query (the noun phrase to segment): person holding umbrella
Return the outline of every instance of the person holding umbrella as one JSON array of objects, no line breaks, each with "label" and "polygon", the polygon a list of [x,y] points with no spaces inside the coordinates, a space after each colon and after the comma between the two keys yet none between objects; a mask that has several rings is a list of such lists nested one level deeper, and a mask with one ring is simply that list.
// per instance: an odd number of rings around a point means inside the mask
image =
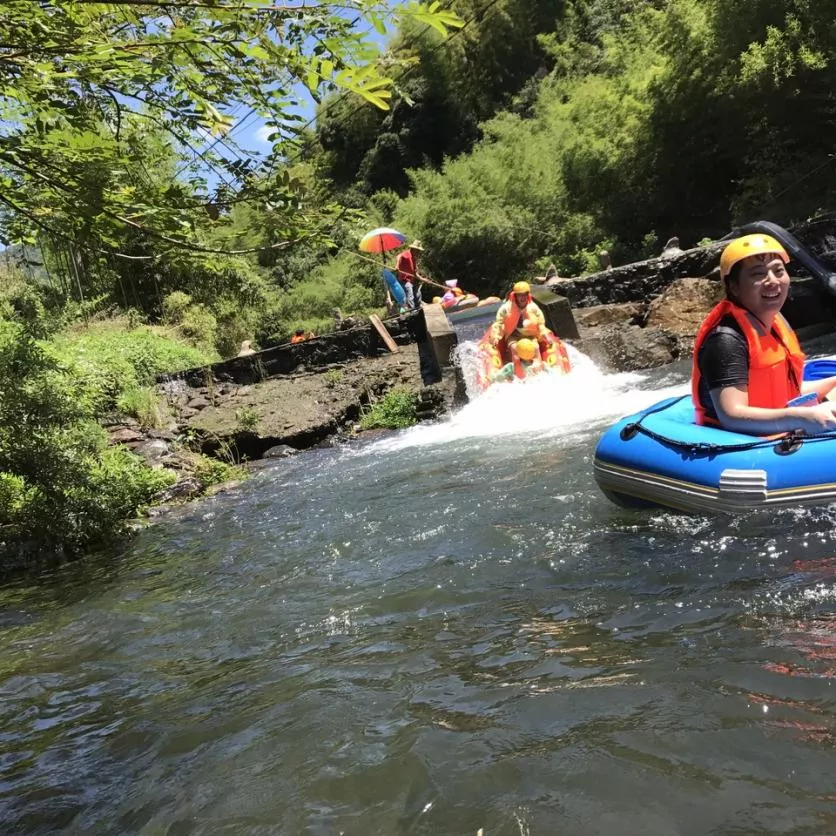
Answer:
[{"label": "person holding umbrella", "polygon": [[420,282],[425,281],[425,277],[419,273],[417,265],[419,254],[424,251],[420,241],[415,239],[397,257],[396,265],[397,277],[404,287],[407,309],[414,309],[420,306],[422,302]]},{"label": "person holding umbrella", "polygon": [[379,227],[365,234],[359,242],[359,249],[363,252],[380,254],[382,258],[382,274],[386,295],[387,310],[394,310],[405,305],[405,296],[404,291],[394,275],[385,265],[385,253],[403,246],[406,236],[394,229],[386,227]]}]

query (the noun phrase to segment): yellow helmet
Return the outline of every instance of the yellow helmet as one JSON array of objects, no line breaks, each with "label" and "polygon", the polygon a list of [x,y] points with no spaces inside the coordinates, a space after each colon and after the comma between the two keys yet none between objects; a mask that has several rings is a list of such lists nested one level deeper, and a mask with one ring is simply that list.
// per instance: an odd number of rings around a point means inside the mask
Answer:
[{"label": "yellow helmet", "polygon": [[524,361],[530,361],[534,359],[538,352],[538,345],[534,340],[523,338],[516,343],[516,351],[519,358]]},{"label": "yellow helmet", "polygon": [[757,233],[743,236],[735,239],[725,247],[721,255],[720,264],[721,279],[726,279],[734,265],[740,261],[750,256],[759,254],[774,253],[780,257],[785,264],[789,261],[789,257],[785,249],[773,236]]},{"label": "yellow helmet", "polygon": [[538,336],[540,329],[539,324],[534,320],[524,319],[520,331],[527,337],[534,337]]},{"label": "yellow helmet", "polygon": [[513,287],[513,293],[518,293],[522,294],[526,293],[530,293],[530,286],[528,282],[522,281],[516,282]]}]

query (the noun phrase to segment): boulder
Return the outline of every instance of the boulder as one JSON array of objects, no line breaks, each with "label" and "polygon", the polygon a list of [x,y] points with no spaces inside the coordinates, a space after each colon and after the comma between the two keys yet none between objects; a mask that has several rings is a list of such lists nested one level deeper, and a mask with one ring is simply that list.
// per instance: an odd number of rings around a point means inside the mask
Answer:
[{"label": "boulder", "polygon": [[637,302],[629,302],[607,305],[600,305],[578,309],[573,312],[575,320],[579,326],[587,328],[609,325],[631,324],[630,325],[640,324],[645,315],[647,306]]},{"label": "boulder", "polygon": [[262,458],[286,458],[295,455],[299,450],[284,444],[280,444],[269,448],[262,454]]},{"label": "boulder", "polygon": [[125,444],[131,442],[141,441],[143,437],[142,433],[135,429],[124,427],[109,433],[109,440],[110,444]]},{"label": "boulder", "polygon": [[132,447],[132,452],[144,459],[148,466],[155,469],[162,468],[171,455],[171,451],[168,444],[163,439],[151,439],[142,442]]},{"label": "boulder", "polygon": [[676,280],[655,299],[651,302],[645,323],[646,327],[661,329],[681,337],[694,337],[707,313],[725,297],[723,284],[702,278],[685,278]]},{"label": "boulder", "polygon": [[781,311],[795,329],[833,320],[836,316],[836,300],[826,292],[822,286],[814,279],[800,279],[794,277],[791,283],[788,299]]},{"label": "boulder", "polygon": [[655,328],[642,328],[638,326],[621,326],[613,325],[585,330],[579,347],[586,354],[601,368],[622,372],[653,368],[670,363],[679,358],[681,351],[677,337],[671,333]]},{"label": "boulder", "polygon": [[154,498],[154,502],[162,504],[178,500],[183,501],[194,497],[201,493],[203,489],[202,483],[194,477],[188,476],[178,480],[175,484],[159,492]]}]

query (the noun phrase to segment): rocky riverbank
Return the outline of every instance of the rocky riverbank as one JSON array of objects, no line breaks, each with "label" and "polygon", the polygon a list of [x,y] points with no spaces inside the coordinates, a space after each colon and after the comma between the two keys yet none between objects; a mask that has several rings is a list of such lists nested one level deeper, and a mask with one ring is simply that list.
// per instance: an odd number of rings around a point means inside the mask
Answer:
[{"label": "rocky riverbank", "polygon": [[425,418],[436,418],[452,406],[451,380],[425,387],[421,376],[417,345],[407,345],[390,354],[329,364],[319,368],[273,378],[257,384],[243,385],[224,383],[192,389],[179,382],[163,385],[181,429],[199,441],[203,452],[212,454],[224,445],[233,446],[238,458],[257,459],[269,454],[277,447],[303,449],[354,433],[363,410],[393,389],[402,389],[417,395],[421,401],[420,414]]},{"label": "rocky riverbank", "polygon": [[449,412],[456,401],[456,378],[450,373],[436,384],[423,384],[417,344],[406,344],[396,352],[326,364],[314,369],[304,367],[291,374],[280,375],[259,383],[241,384],[230,381],[218,382],[209,374],[205,385],[193,387],[180,377],[158,386],[168,405],[169,418],[162,429],[142,429],[134,419],[113,420],[108,426],[111,443],[122,444],[144,459],[149,466],[170,468],[178,475],[177,483],[159,496],[161,502],[183,501],[204,493],[204,481],[196,473],[196,452],[253,468],[315,446],[339,444],[362,435],[358,422],[364,410],[394,389],[405,390],[417,396],[419,421],[438,418]]},{"label": "rocky riverbank", "polygon": [[[686,250],[667,249],[657,258],[613,268],[576,279],[551,279],[546,283],[550,290],[567,298],[572,307],[580,338],[579,347],[605,369],[613,371],[632,371],[660,366],[691,355],[693,339],[704,316],[724,295],[719,276],[719,257],[725,242],[716,242]],[[834,274],[816,276],[797,258],[789,264],[793,282],[783,313],[797,330],[836,322],[836,299],[825,285],[834,283]],[[791,232],[824,274],[836,268],[836,218],[824,217],[796,226]]]}]

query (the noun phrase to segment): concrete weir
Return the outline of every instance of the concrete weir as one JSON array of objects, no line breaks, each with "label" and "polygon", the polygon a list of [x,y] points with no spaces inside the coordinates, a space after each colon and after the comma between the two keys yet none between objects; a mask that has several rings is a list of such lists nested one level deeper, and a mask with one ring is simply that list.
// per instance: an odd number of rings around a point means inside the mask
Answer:
[{"label": "concrete weir", "polygon": [[452,366],[452,354],[458,342],[458,338],[450,320],[440,304],[423,305],[422,311],[425,321],[428,342],[433,361],[437,367],[441,376]]},{"label": "concrete weir", "polygon": [[[157,382],[162,384],[182,380],[187,386],[195,388],[205,386],[209,382],[249,385],[275,378],[310,372],[339,363],[376,357],[390,353],[384,341],[369,321],[362,325],[346,330],[315,337],[293,345],[286,343],[266,348],[251,355],[234,358],[209,365],[158,376]],[[384,325],[397,346],[417,344],[421,360],[422,378],[426,386],[439,381],[441,376],[440,365],[432,348],[423,310],[385,320]]]}]

